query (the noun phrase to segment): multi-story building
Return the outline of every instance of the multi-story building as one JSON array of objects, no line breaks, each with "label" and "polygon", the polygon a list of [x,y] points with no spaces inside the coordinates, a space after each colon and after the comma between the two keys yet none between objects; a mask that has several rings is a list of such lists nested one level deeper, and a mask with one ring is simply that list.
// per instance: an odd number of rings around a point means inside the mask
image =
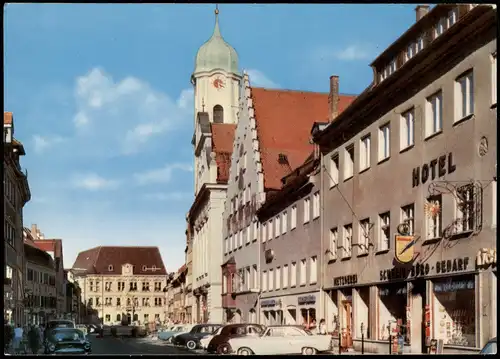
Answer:
[{"label": "multi-story building", "polygon": [[24,284],[25,273],[23,231],[23,207],[30,200],[31,196],[27,175],[27,171],[23,171],[20,164],[20,156],[25,156],[25,151],[21,142],[14,138],[14,121],[12,112],[4,112],[4,157],[3,161],[4,201],[4,253],[5,264],[4,271],[4,319],[15,323],[24,324],[25,318],[23,306],[25,297]]},{"label": "multi-story building", "polygon": [[29,235],[25,232],[24,249],[26,268],[26,275],[24,283],[24,291],[26,295],[25,306],[28,315],[27,322],[34,324],[40,324],[56,317],[56,277],[55,264],[53,258],[46,252],[38,248]]},{"label": "multi-story building", "polygon": [[81,322],[80,312],[81,300],[81,290],[77,282],[74,280],[73,275],[70,269],[65,269],[66,293],[66,318],[75,321],[77,324]]},{"label": "multi-story building", "polygon": [[30,237],[38,248],[48,253],[54,259],[56,274],[56,316],[60,318],[64,317],[66,313],[66,277],[64,272],[63,251],[62,239],[49,239],[45,237],[36,224],[32,224],[31,230],[26,228],[23,230],[28,233]]},{"label": "multi-story building", "polygon": [[429,11],[429,7],[417,7],[417,22],[372,62],[374,82],[353,104],[314,138],[322,151],[322,200],[325,212],[323,238],[327,265],[323,268],[325,289],[330,293],[328,324],[342,333],[343,345],[358,348],[363,333],[366,351],[383,353],[388,351],[387,339],[390,335],[403,334],[406,351],[417,353],[426,351],[431,339],[443,340],[444,352],[475,352],[496,334],[497,317],[496,236],[497,77],[496,73],[497,27],[497,7],[489,5],[439,4]]},{"label": "multi-story building", "polygon": [[193,293],[192,283],[193,279],[192,272],[192,246],[191,235],[189,229],[189,225],[186,231],[185,266],[186,265],[185,283],[186,299],[185,297],[186,313],[186,323],[193,323],[193,317],[192,315],[194,298]]},{"label": "multi-story building", "polygon": [[84,320],[88,322],[99,322],[107,324],[126,322],[148,323],[161,321],[161,314],[166,311],[166,305],[164,289],[166,285],[167,275],[159,249],[155,247],[120,247],[100,246],[79,253],[71,270],[73,276],[81,289],[82,300],[93,313]]},{"label": "multi-story building", "polygon": [[260,307],[261,323],[266,325],[285,324],[304,324],[311,328],[316,321],[321,307],[319,269],[321,268],[318,260],[321,256],[321,218],[319,184],[319,160],[312,154],[304,164],[283,179],[285,183],[282,189],[270,195],[266,201],[257,212],[259,222],[267,225],[267,235],[261,237],[260,269],[262,274]]},{"label": "multi-story building", "polygon": [[174,275],[171,284],[172,289],[173,307],[173,320],[180,322],[186,322],[186,282],[187,266],[183,264]]},{"label": "multi-story building", "polygon": [[[223,287],[222,295],[226,321],[238,321],[253,322],[260,321],[259,312],[259,301],[263,291],[261,280],[261,257],[266,251],[262,248],[268,245],[275,236],[273,228],[273,219],[261,224],[255,213],[267,199],[266,194],[278,191],[282,188],[282,178],[304,163],[313,150],[313,146],[310,141],[310,132],[314,122],[319,120],[328,121],[334,112],[342,111],[355,97],[338,93],[338,78],[332,77],[330,93],[322,93],[269,89],[251,87],[249,75],[245,73],[242,85],[239,117],[234,140],[227,194],[223,219],[224,226],[222,232],[224,240]],[[277,132],[286,131],[286,135],[281,135]]]},{"label": "multi-story building", "polygon": [[238,57],[235,50],[225,42],[220,33],[217,10],[213,36],[200,47],[196,56],[195,67],[191,79],[194,89],[195,130],[192,140],[194,151],[195,198],[188,215],[188,222],[192,239],[192,287],[195,298],[193,320],[197,322],[218,322],[222,321],[221,285],[222,281],[220,267],[222,260],[222,215],[226,193],[227,181],[233,142],[235,124],[237,119],[240,77],[238,69]]}]

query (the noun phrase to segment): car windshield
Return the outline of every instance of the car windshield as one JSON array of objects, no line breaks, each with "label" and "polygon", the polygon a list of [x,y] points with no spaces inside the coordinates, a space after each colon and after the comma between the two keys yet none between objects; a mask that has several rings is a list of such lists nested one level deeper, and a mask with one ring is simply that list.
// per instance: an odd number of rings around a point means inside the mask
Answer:
[{"label": "car windshield", "polygon": [[488,343],[487,343],[485,347],[481,350],[480,354],[483,355],[496,355],[497,353],[497,343],[496,341],[492,341]]},{"label": "car windshield", "polygon": [[176,326],[178,327],[174,327],[173,330],[173,331],[178,332],[182,331],[184,327],[182,326]]},{"label": "car windshield", "polygon": [[74,341],[86,339],[82,331],[78,330],[59,330],[61,331],[57,331],[53,332],[52,337],[57,341]]}]

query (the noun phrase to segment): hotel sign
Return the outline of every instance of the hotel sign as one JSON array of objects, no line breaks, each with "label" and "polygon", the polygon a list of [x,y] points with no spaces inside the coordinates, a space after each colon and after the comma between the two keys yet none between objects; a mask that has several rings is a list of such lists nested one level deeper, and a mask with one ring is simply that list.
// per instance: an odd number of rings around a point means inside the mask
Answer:
[{"label": "hotel sign", "polygon": [[298,297],[298,305],[310,304],[314,304],[316,301],[316,296],[312,295],[304,295],[306,296],[302,296]]},{"label": "hotel sign", "polygon": [[497,261],[497,256],[496,249],[491,249],[483,248],[478,251],[478,252],[476,256],[476,267],[482,269],[486,269],[490,267],[496,267]]},{"label": "hotel sign", "polygon": [[439,158],[433,159],[428,163],[422,165],[422,166],[414,168],[412,174],[412,186],[413,188],[426,183],[429,179],[433,180],[455,172],[456,166],[453,161],[453,154],[450,152],[447,156],[445,155],[440,156]]}]

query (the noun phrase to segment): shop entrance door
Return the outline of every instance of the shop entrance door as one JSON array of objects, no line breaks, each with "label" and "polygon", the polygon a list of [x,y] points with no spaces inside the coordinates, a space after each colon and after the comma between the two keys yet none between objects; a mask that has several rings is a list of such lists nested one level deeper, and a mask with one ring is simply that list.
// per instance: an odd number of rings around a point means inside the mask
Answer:
[{"label": "shop entrance door", "polygon": [[352,337],[352,300],[346,300],[342,302],[343,304],[344,311],[345,315],[345,330],[346,331],[342,330],[342,337],[343,341],[342,346],[345,349],[352,348],[353,344]]}]

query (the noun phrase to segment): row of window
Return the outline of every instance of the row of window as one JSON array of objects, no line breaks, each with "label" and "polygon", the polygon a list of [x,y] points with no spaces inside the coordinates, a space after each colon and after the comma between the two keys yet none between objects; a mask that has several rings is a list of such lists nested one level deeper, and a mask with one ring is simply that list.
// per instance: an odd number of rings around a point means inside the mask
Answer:
[{"label": "row of window", "polygon": [[[339,238],[339,228],[335,227],[330,230],[330,259],[336,259],[339,257],[343,259],[352,257],[352,249],[355,245],[358,249],[357,256],[368,254],[369,247],[373,246],[376,252],[382,252],[390,249],[391,237],[391,233],[395,233],[395,228],[391,228],[391,213],[388,211],[378,215],[377,220],[374,224],[371,218],[367,218],[360,220],[358,224],[359,228],[356,244],[353,239],[353,223],[345,224],[340,228],[341,232]],[[475,195],[475,187],[472,185],[466,185],[458,188],[456,199],[455,222],[454,234],[469,232],[475,230],[476,222],[476,203],[474,199]],[[424,240],[432,240],[442,238],[442,199],[441,195],[428,197],[425,204],[427,214],[425,221],[425,233],[421,233]],[[413,235],[414,231],[415,221],[414,217],[415,209],[414,204],[409,204],[400,208],[399,220],[395,223],[406,223],[409,235]],[[372,231],[372,227],[375,227],[375,231]],[[376,234],[374,239],[372,233]]]},{"label": "row of window", "polygon": [[15,246],[16,233],[16,229],[15,227],[10,221],[6,220],[4,221],[5,227],[4,226],[5,235],[5,239],[8,244],[13,247]]},{"label": "row of window", "polygon": [[[126,298],[125,302],[128,307],[133,305],[136,307],[141,306],[146,307],[150,306],[153,302],[155,307],[162,306],[163,304],[163,297],[156,297],[154,298],[140,298],[141,300],[138,298]],[[118,297],[117,298],[109,297],[104,297],[104,306],[113,306],[113,301],[115,301],[117,307],[122,305],[122,298]],[[88,305],[91,306],[95,305],[96,306],[101,306],[102,304],[101,297],[95,296],[97,297],[92,297],[88,298]]]},{"label": "row of window", "polygon": [[27,307],[34,308],[53,308],[53,309],[57,307],[57,299],[54,297],[49,296],[29,295],[26,301]]},{"label": "row of window", "polygon": [[9,176],[5,173],[4,176],[4,195],[11,204],[11,205],[15,207],[16,199],[16,186]]},{"label": "row of window", "polygon": [[[458,18],[458,8],[454,8],[449,12],[447,17],[444,17],[438,20],[434,27],[432,35],[432,40],[434,40],[444,33],[448,29],[456,23]],[[423,50],[424,46],[424,35],[419,35],[416,40],[410,42],[406,47],[403,64],[401,66],[412,58],[418,53]],[[397,60],[393,58],[389,63],[379,74],[379,82],[381,82],[397,71],[398,67]]]},{"label": "row of window", "polygon": [[31,281],[37,283],[54,286],[56,285],[55,275],[51,275],[47,273],[43,273],[32,269],[27,269],[26,275],[27,277],[27,281]]},{"label": "row of window", "polygon": [[[297,286],[297,273],[299,281],[298,285],[303,286],[308,284],[312,285],[317,283],[318,262],[316,255],[308,259],[310,260],[304,259],[300,260],[298,268],[297,267],[297,262],[292,262],[290,266],[286,264],[281,267],[279,266],[274,269],[270,269],[262,271],[262,291],[270,291],[284,289],[288,288],[289,286],[292,288]],[[309,274],[309,278],[307,278],[307,274]]]},{"label": "row of window", "polygon": [[[100,292],[101,288],[100,285],[100,281],[89,281],[89,292]],[[128,282],[129,286],[129,291],[138,291],[138,286],[136,281]],[[113,291],[113,282],[109,281],[104,283],[104,291]],[[162,291],[162,282],[154,282],[154,292],[158,292]],[[125,282],[120,281],[116,283],[118,291],[125,291]],[[142,291],[150,291],[150,282],[142,282]]]},{"label": "row of window", "polygon": [[[455,80],[454,104],[458,104],[454,108],[454,124],[474,114],[474,74],[472,68]],[[443,92],[439,90],[427,98],[423,118],[424,130],[426,139],[442,132],[443,128]],[[400,139],[399,150],[404,151],[415,145],[415,107],[411,107],[400,115]],[[378,128],[378,163],[382,162],[390,158],[391,152],[391,123],[386,123]],[[358,147],[359,155],[358,169],[360,173],[370,168],[372,161],[371,148],[371,133],[360,138]],[[343,160],[343,180],[346,181],[353,177],[355,169],[355,144],[351,143],[345,146]],[[339,183],[340,171],[339,154],[338,152],[331,156],[329,174],[331,188]],[[494,96],[493,103],[496,103],[496,53],[492,58],[494,76],[491,81],[494,86]]]}]

